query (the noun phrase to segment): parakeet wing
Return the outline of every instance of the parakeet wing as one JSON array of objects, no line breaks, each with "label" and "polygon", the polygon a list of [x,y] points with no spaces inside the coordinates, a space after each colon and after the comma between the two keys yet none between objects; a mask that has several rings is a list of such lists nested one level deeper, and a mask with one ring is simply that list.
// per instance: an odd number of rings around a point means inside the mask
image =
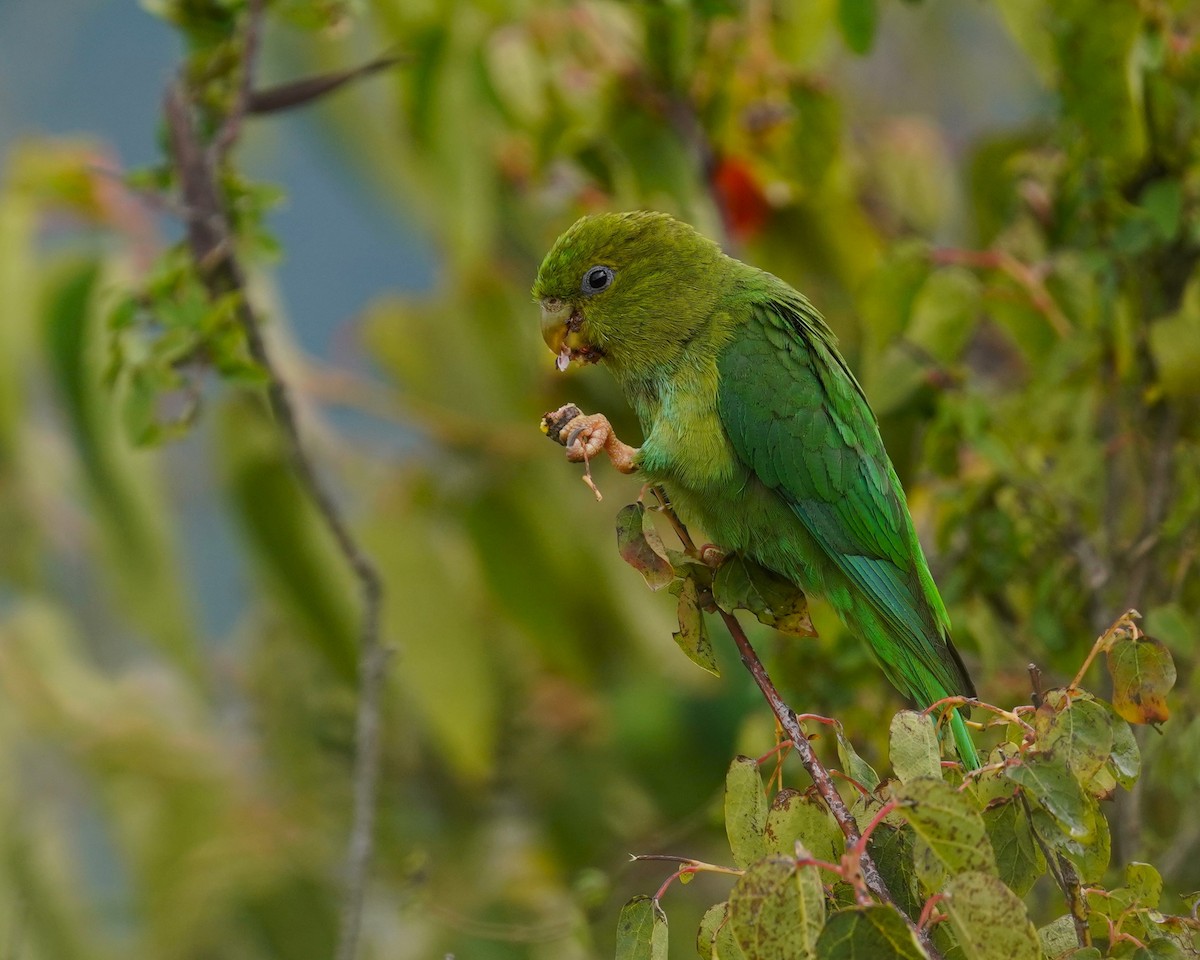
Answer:
[{"label": "parakeet wing", "polygon": [[949,634],[947,618],[915,538],[902,491],[882,443],[874,416],[859,386],[835,348],[831,334],[806,299],[774,278],[771,287],[751,300],[752,318],[720,355],[718,404],[721,420],[738,457],[770,488],[782,496],[825,554],[859,592],[856,602],[867,601],[886,625],[889,637],[865,637],[874,645],[897,643],[900,648],[887,657],[904,677],[910,694],[920,700],[934,695],[922,674],[929,671],[947,693],[972,693],[972,686],[953,648],[943,638]]}]

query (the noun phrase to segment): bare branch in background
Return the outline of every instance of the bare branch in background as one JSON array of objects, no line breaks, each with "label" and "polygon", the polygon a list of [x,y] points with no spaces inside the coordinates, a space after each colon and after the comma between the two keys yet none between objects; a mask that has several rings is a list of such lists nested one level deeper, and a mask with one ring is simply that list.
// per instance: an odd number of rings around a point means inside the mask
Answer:
[{"label": "bare branch in background", "polygon": [[234,105],[206,150],[201,142],[188,89],[181,78],[171,83],[164,104],[170,147],[186,211],[187,241],[199,275],[212,300],[235,294],[237,319],[244,332],[250,354],[266,375],[268,405],[284,440],[291,467],[357,580],[362,604],[358,662],[359,694],[356,722],[352,823],[346,858],[337,960],[351,960],[357,952],[368,870],[372,859],[380,749],[379,742],[381,698],[387,655],[380,638],[381,579],[376,567],[358,542],[340,508],[319,475],[302,437],[288,386],[268,350],[261,331],[261,321],[249,299],[245,274],[236,252],[217,177],[219,165],[237,140],[250,102],[255,61],[260,44],[264,6],[262,0],[251,0],[247,14],[242,78]]}]

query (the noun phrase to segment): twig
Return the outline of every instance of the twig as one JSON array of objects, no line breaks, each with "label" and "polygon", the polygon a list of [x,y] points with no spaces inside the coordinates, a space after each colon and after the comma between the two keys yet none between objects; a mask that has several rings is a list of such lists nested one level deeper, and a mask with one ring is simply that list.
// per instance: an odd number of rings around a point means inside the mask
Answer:
[{"label": "twig", "polygon": [[1082,887],[1073,866],[1063,857],[1050,849],[1033,824],[1032,810],[1024,793],[1017,793],[1030,825],[1031,831],[1043,854],[1048,870],[1063,893],[1067,903],[1080,947],[1085,948],[1091,945],[1091,935],[1088,923],[1088,908],[1086,898],[1083,894]]},{"label": "twig", "polygon": [[210,145],[210,165],[215,169],[240,137],[242,123],[250,106],[255,68],[260,48],[265,9],[265,0],[249,0],[244,20],[245,24],[241,65],[241,73],[233,104]]},{"label": "twig", "polygon": [[349,960],[356,956],[368,870],[373,850],[376,789],[379,765],[379,713],[387,652],[380,641],[381,577],[351,531],[343,513],[321,480],[302,439],[295,408],[288,389],[265,344],[258,315],[249,301],[245,275],[239,262],[217,180],[218,164],[236,141],[248,98],[260,39],[264,6],[262,0],[250,0],[246,23],[241,86],[235,105],[206,151],[201,147],[189,96],[182,79],[170,83],[164,106],[170,146],[187,211],[187,238],[192,257],[211,300],[235,294],[236,316],[243,330],[250,355],[266,374],[268,405],[283,438],[293,471],[358,582],[362,607],[359,644],[359,696],[357,709],[351,828],[346,858],[341,919],[335,958]]},{"label": "twig", "polygon": [[1099,652],[1107,648],[1113,638],[1119,630],[1131,630],[1136,638],[1140,632],[1133,620],[1141,616],[1136,609],[1129,609],[1110,625],[1102,635],[1097,639],[1067,690],[1075,690],[1079,688],[1085,674]]},{"label": "twig", "polygon": [[1060,338],[1066,339],[1073,332],[1070,323],[1050,293],[1038,271],[1003,250],[984,250],[938,249],[933,252],[932,259],[936,264],[959,264],[976,268],[997,270],[1006,274],[1024,289],[1034,307],[1044,316],[1051,327]]}]

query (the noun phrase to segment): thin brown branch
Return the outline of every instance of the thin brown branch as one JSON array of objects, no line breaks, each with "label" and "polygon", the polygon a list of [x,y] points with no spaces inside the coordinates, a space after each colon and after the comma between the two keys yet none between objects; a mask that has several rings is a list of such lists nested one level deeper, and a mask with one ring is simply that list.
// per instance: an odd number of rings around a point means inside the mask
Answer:
[{"label": "thin brown branch", "polygon": [[245,337],[248,351],[267,377],[267,403],[282,436],[293,471],[357,581],[362,607],[359,642],[359,694],[357,710],[351,825],[345,868],[341,923],[335,957],[339,960],[352,960],[357,952],[368,870],[372,858],[379,760],[380,705],[387,654],[380,640],[381,577],[352,532],[342,511],[320,477],[304,443],[289,388],[265,344],[259,318],[249,298],[245,273],[236,255],[235,244],[218,183],[217,168],[238,137],[248,101],[261,34],[264,6],[262,0],[250,0],[246,21],[241,86],[235,105],[207,149],[202,146],[189,93],[182,78],[169,85],[164,106],[170,147],[186,211],[187,243],[201,279],[213,301],[235,294],[236,315]]},{"label": "thin brown branch", "polygon": [[405,62],[409,59],[400,54],[390,54],[346,70],[289,81],[272,87],[253,91],[249,94],[246,107],[247,113],[258,115],[279,112],[306,106],[334,92],[349,83]]},{"label": "thin brown branch", "polygon": [[251,104],[255,68],[261,46],[265,9],[265,0],[248,0],[246,13],[239,81],[233,104],[210,145],[210,155],[213,167],[217,167],[240,137],[242,124]]},{"label": "thin brown branch", "polygon": [[835,786],[829,772],[817,757],[799,724],[795,713],[783,700],[741,626],[734,615],[718,609],[737,647],[743,664],[751,675],[786,734],[792,739],[797,754],[817,789],[819,794],[845,836],[847,847],[858,852],[863,881],[871,892],[882,901],[893,904],[916,934],[931,958],[939,957],[928,932],[917,927],[890,894],[876,864],[864,844],[860,848],[861,834],[858,825]]},{"label": "thin brown branch", "polygon": [[1071,335],[1071,324],[1047,288],[1042,277],[1036,269],[1024,263],[1004,250],[985,250],[981,251],[944,248],[933,251],[932,258],[936,264],[958,264],[975,268],[997,270],[1007,275],[1024,289],[1032,304],[1043,316],[1058,336],[1065,339]]}]

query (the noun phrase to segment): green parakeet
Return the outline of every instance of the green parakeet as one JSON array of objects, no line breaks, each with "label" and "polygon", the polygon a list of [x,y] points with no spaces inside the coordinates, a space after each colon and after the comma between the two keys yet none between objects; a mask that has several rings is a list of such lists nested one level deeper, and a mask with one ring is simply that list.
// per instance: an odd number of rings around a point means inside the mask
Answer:
[{"label": "green parakeet", "polygon": [[[829,602],[850,630],[866,640],[891,683],[923,707],[950,695],[975,696],[973,685],[950,638],[948,619],[913,527],[902,488],[881,440],[876,419],[824,320],[804,296],[775,276],[731,258],[690,226],[662,213],[634,212],[584,217],[558,238],[540,268],[532,294],[542,307],[542,334],[562,370],[572,361],[605,363],[615,377],[641,422],[645,442],[637,450],[618,441],[603,415],[581,418],[567,456],[576,461],[606,451],[617,467],[664,486],[684,519],[699,523],[718,546],[740,552]],[[960,758],[969,767],[978,767],[978,757],[961,716],[955,710],[950,721]]]}]

